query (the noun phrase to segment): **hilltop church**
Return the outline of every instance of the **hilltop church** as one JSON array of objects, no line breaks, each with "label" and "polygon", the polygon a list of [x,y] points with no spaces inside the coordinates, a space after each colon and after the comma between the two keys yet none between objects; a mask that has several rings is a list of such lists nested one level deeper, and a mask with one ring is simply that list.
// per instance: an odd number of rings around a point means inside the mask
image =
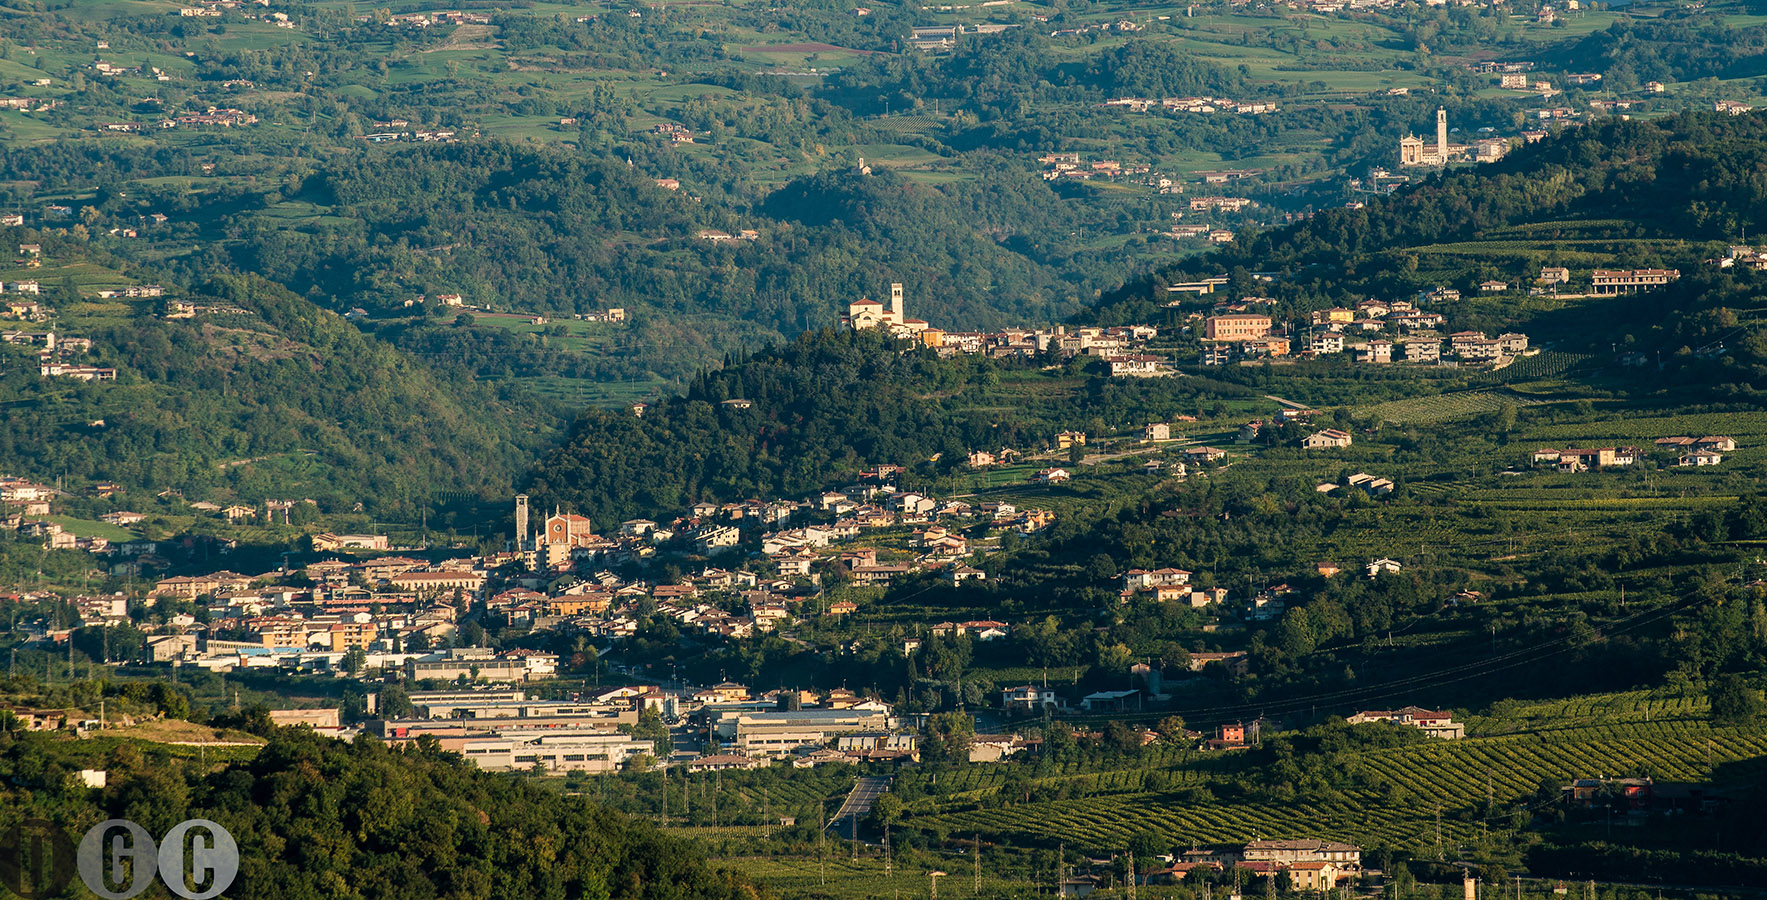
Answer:
[{"label": "hilltop church", "polygon": [[884,327],[888,328],[893,335],[904,338],[914,338],[929,330],[929,324],[926,320],[905,317],[905,305],[903,284],[893,282],[890,286],[891,303],[887,309],[882,303],[864,298],[849,304],[848,313],[841,320],[842,326],[855,330]]}]

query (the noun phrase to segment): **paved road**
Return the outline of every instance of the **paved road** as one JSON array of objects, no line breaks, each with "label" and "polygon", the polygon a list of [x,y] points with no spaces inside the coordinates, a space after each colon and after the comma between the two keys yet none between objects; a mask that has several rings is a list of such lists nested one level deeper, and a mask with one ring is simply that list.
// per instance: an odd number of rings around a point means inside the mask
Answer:
[{"label": "paved road", "polygon": [[888,789],[890,782],[889,777],[867,776],[859,779],[834,817],[829,823],[828,829],[838,835],[847,835],[851,828],[851,820],[862,818],[869,813],[877,798]]},{"label": "paved road", "polygon": [[1266,398],[1293,409],[1303,410],[1310,409],[1307,405],[1273,395],[1263,395]]}]

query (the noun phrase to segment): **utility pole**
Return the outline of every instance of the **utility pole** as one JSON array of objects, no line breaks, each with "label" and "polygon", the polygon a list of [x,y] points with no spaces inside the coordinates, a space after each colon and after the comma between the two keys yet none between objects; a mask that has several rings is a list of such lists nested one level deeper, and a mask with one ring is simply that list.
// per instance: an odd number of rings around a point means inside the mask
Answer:
[{"label": "utility pole", "polygon": [[973,891],[976,896],[980,897],[980,878],[979,833],[974,836],[973,843]]},{"label": "utility pole", "polygon": [[1058,844],[1058,857],[1057,861],[1055,895],[1060,897],[1062,883],[1065,879],[1065,841]]},{"label": "utility pole", "polygon": [[819,851],[820,873],[820,885],[826,887],[826,830],[827,826],[826,811],[826,799],[820,804]]},{"label": "utility pole", "polygon": [[1441,809],[1440,800],[1437,800],[1435,808],[1435,840],[1437,859],[1442,859],[1441,818]]}]

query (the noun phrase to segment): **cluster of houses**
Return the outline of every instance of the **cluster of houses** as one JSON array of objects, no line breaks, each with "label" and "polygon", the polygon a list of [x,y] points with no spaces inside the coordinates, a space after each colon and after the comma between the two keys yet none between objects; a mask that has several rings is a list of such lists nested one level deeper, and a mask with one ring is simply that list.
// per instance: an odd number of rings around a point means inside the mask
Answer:
[{"label": "cluster of houses", "polygon": [[[54,99],[31,97],[2,97],[0,101],[0,109],[9,109],[28,112],[52,110],[59,105],[59,101]],[[1,221],[0,224],[9,224]]]},{"label": "cluster of houses", "polygon": [[[387,16],[382,23],[385,27],[425,28],[446,25],[487,25],[491,23],[491,14],[481,12],[466,12],[451,10],[404,13]],[[374,21],[374,16],[361,15],[356,18],[358,22],[366,23]]]},{"label": "cluster of houses", "polygon": [[694,133],[686,127],[677,123],[669,122],[664,122],[651,127],[651,133],[666,137],[672,144],[689,144],[694,143]]},{"label": "cluster of houses", "polygon": [[1108,363],[1113,377],[1163,377],[1175,373],[1167,359],[1145,352],[1148,342],[1158,336],[1158,328],[1146,325],[1103,327],[1097,326],[1009,329],[996,332],[956,332],[937,328],[925,320],[906,316],[903,286],[899,283],[890,284],[890,305],[864,297],[851,303],[839,324],[852,330],[888,329],[894,336],[937,351],[943,358],[964,354],[985,355],[994,358],[1031,357],[1051,352],[1066,358],[1086,356],[1102,358]]},{"label": "cluster of houses", "polygon": [[[632,520],[621,523],[614,534],[596,535],[586,517],[556,512],[544,520],[536,532],[529,533],[526,496],[516,498],[516,547],[536,572],[567,572],[579,566],[648,559],[662,549],[688,550],[707,557],[758,551],[754,557],[772,570],[788,592],[813,593],[821,579],[818,562],[836,563],[853,581],[885,585],[896,577],[918,571],[938,571],[954,582],[982,579],[982,573],[963,564],[974,553],[960,529],[981,524],[996,530],[1035,534],[1054,524],[1052,512],[993,501],[972,504],[899,488],[893,482],[901,467],[884,465],[862,474],[857,483],[796,501],[756,500],[733,503],[698,502],[672,521]],[[833,545],[849,543],[865,534],[904,528],[912,529],[904,548],[882,551],[874,547],[841,550]],[[737,572],[730,577],[745,578],[753,588],[757,575]]]},{"label": "cluster of houses", "polygon": [[1203,96],[1197,97],[1140,98],[1136,97],[1112,99],[1104,102],[1102,106],[1126,108],[1138,112],[1153,110],[1207,114],[1230,114],[1253,115],[1277,112],[1279,108],[1275,101],[1238,101],[1228,98]]},{"label": "cluster of houses", "polygon": [[955,48],[958,38],[962,35],[995,35],[1021,26],[1017,24],[981,23],[975,24],[929,25],[911,27],[908,44],[918,50],[932,53],[949,51]]},{"label": "cluster of houses", "polygon": [[1229,592],[1223,588],[1200,588],[1190,583],[1191,571],[1167,567],[1155,570],[1131,569],[1122,576],[1122,585],[1119,596],[1124,600],[1146,597],[1161,602],[1174,602],[1201,609],[1225,603]]},{"label": "cluster of houses", "polygon": [[92,351],[91,338],[62,335],[49,331],[40,332],[16,330],[0,331],[0,340],[12,345],[37,347],[36,358],[40,377],[62,377],[82,381],[115,381],[117,376],[117,369],[88,365],[79,361]]},{"label": "cluster of houses", "polygon": [[[798,503],[753,501],[735,504],[700,504],[674,522],[627,521],[613,535],[596,535],[586,517],[554,512],[527,534],[526,497],[517,498],[518,538],[509,552],[432,563],[400,556],[316,562],[301,572],[308,584],[267,589],[251,587],[257,579],[226,572],[164,579],[154,595],[215,598],[210,615],[245,632],[257,647],[296,651],[318,649],[318,655],[279,658],[275,664],[332,667],[350,645],[383,654],[406,654],[454,634],[456,605],[480,608],[491,621],[612,638],[633,635],[651,610],[689,631],[739,638],[791,624],[804,615],[805,602],[820,598],[825,570],[862,584],[885,584],[908,573],[937,570],[953,583],[986,580],[986,572],[967,564],[973,549],[953,524],[985,521],[998,528],[1037,532],[1053,522],[1051,514],[994,502],[975,507],[893,488],[887,468],[861,484]],[[646,559],[669,547],[707,554],[751,552],[738,547],[746,541],[770,575],[712,567],[672,585],[627,580],[595,567]],[[905,548],[881,554],[875,546],[844,550],[831,546],[875,529],[896,529],[916,525]],[[321,533],[312,537],[315,550],[386,552],[386,536]],[[155,552],[152,542],[136,541],[110,549],[142,560]],[[852,602],[836,601],[819,610],[822,615],[841,616],[855,611]],[[477,678],[500,680],[506,676],[482,665]],[[298,582],[286,573],[270,573],[269,581]],[[257,508],[239,506],[240,517],[256,517]],[[794,527],[796,518],[826,520]]]},{"label": "cluster of houses", "polygon": [[[1094,178],[1116,178],[1126,176],[1143,176],[1151,174],[1151,166],[1144,164],[1125,164],[1112,160],[1096,160],[1089,163],[1083,161],[1080,152],[1052,152],[1039,157],[1037,161],[1045,166],[1042,176],[1046,181],[1069,180],[1090,180]],[[1158,184],[1162,193],[1182,193],[1183,187],[1170,179],[1161,178]]]},{"label": "cluster of houses", "polygon": [[[83,381],[115,381],[117,376],[117,369],[87,365],[80,360],[92,351],[92,342],[90,338],[58,334],[53,331],[0,330],[0,341],[17,346],[37,347],[36,358],[40,377],[60,377]],[[52,311],[33,298],[41,296],[41,286],[35,279],[0,284],[7,296],[0,304],[6,316],[26,321],[43,322],[52,319]],[[41,264],[41,244],[21,242],[18,246],[19,255],[30,263]]]},{"label": "cluster of houses", "polygon": [[1384,496],[1393,493],[1396,484],[1390,479],[1376,476],[1366,473],[1358,472],[1347,477],[1342,485],[1336,482],[1322,482],[1315,486],[1318,493],[1331,493],[1343,487],[1361,491],[1372,497]]},{"label": "cluster of houses", "polygon": [[259,118],[255,115],[238,109],[209,106],[205,112],[180,115],[163,119],[157,124],[161,130],[169,130],[182,127],[220,127],[224,128],[243,127],[258,124]]},{"label": "cluster of houses", "polygon": [[[1326,894],[1335,890],[1339,883],[1361,875],[1361,849],[1353,845],[1333,841],[1309,839],[1255,840],[1239,846],[1214,850],[1191,850],[1173,856],[1167,865],[1143,876],[1143,883],[1153,885],[1179,883],[1199,868],[1217,872],[1229,869],[1239,869],[1269,880],[1286,873],[1294,890]],[[1086,892],[1070,889],[1064,893],[1068,896],[1082,895]]]},{"label": "cluster of houses", "polygon": [[362,135],[360,139],[369,143],[393,143],[410,142],[433,143],[452,143],[458,141],[458,133],[453,130],[413,130],[409,131],[381,131]]},{"label": "cluster of houses", "polygon": [[[1361,849],[1353,845],[1311,838],[1275,840],[1255,840],[1244,844],[1194,849],[1159,856],[1153,860],[1137,860],[1132,881],[1141,886],[1177,885],[1197,871],[1218,875],[1232,870],[1256,878],[1248,883],[1235,876],[1230,889],[1222,888],[1224,895],[1235,898],[1259,890],[1256,879],[1272,880],[1286,874],[1292,890],[1329,895],[1340,885],[1361,875]],[[1096,858],[1071,873],[1062,874],[1056,896],[1067,898],[1085,897],[1125,878],[1122,858]],[[1147,869],[1144,864],[1157,864],[1157,868]]]},{"label": "cluster of houses", "polygon": [[1462,331],[1443,336],[1436,331],[1446,323],[1445,315],[1420,308],[1419,302],[1428,299],[1458,299],[1458,292],[1440,288],[1420,296],[1419,301],[1367,299],[1350,308],[1337,307],[1311,312],[1305,331],[1297,327],[1291,330],[1305,337],[1302,345],[1288,335],[1292,328],[1285,322],[1279,335],[1276,320],[1267,312],[1254,311],[1275,306],[1273,299],[1256,297],[1215,304],[1212,315],[1193,314],[1192,319],[1201,319],[1201,366],[1219,366],[1241,359],[1250,360],[1290,357],[1307,359],[1350,353],[1358,363],[1385,364],[1399,361],[1434,364],[1456,359],[1461,365],[1489,365],[1500,368],[1517,357],[1539,352],[1530,348],[1527,334],[1507,333],[1492,337],[1477,331]]},{"label": "cluster of houses", "polygon": [[[1122,575],[1118,599],[1125,603],[1140,599],[1185,605],[1191,608],[1233,614],[1246,621],[1257,622],[1278,619],[1285,611],[1297,591],[1286,582],[1270,585],[1249,594],[1240,601],[1229,603],[1230,591],[1220,586],[1205,588],[1190,583],[1192,572],[1169,567],[1153,570],[1133,569]],[[1207,662],[1225,662],[1231,674],[1244,674],[1246,662],[1243,654],[1192,654],[1192,669],[1198,672]],[[1370,562],[1362,568],[1367,577],[1374,578],[1383,573],[1403,571],[1403,563],[1384,557]],[[1331,578],[1343,570],[1336,563],[1322,562],[1315,568],[1320,576]]]},{"label": "cluster of houses", "polygon": [[[1608,446],[1596,448],[1542,448],[1532,452],[1531,461],[1535,467],[1550,468],[1562,473],[1579,473],[1594,470],[1628,467],[1648,459],[1648,455],[1636,447]],[[1696,467],[1715,466],[1723,462],[1723,453],[1734,451],[1737,445],[1733,438],[1726,436],[1709,436],[1698,438],[1675,436],[1655,439],[1654,450],[1674,455],[1673,466]]]}]

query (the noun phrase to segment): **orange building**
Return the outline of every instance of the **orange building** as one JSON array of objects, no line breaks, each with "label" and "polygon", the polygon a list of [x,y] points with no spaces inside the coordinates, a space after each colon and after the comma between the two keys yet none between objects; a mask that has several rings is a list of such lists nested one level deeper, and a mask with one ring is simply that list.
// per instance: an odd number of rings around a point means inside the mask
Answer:
[{"label": "orange building", "polygon": [[1249,340],[1263,337],[1269,333],[1272,327],[1272,320],[1268,315],[1248,314],[1209,316],[1205,321],[1205,339],[1211,341],[1238,341]]}]

